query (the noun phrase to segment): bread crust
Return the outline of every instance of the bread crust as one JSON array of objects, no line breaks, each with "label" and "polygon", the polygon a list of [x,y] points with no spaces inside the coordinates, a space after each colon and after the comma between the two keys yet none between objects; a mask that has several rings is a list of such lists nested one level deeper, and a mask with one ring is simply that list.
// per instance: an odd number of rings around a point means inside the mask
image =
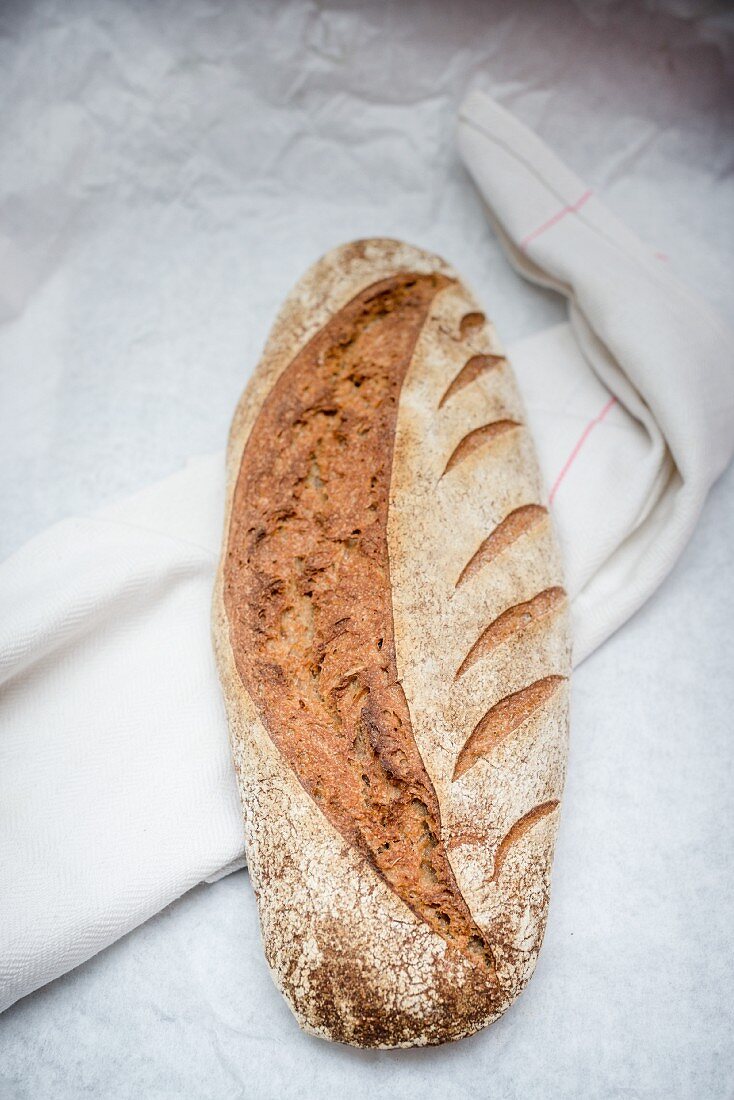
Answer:
[{"label": "bread crust", "polygon": [[[550,870],[566,761],[569,636],[561,569],[550,522],[542,504],[537,465],[514,382],[491,326],[454,271],[438,257],[393,240],[368,240],[345,245],[322,258],[293,289],[275,322],[259,365],[237,408],[228,443],[224,548],[214,591],[213,632],[242,803],[250,874],[258,899],[264,947],[272,973],[301,1026],[321,1037],[373,1048],[422,1045],[460,1038],[492,1022],[514,999],[532,974],[546,920]],[[273,386],[310,340],[367,287],[405,272],[443,276],[418,337],[401,387],[395,423],[386,531],[397,676],[407,701],[416,744],[440,806],[441,836],[460,893],[493,958],[490,973],[436,932],[320,808],[277,746],[238,670],[225,594],[233,503],[246,445]]]}]

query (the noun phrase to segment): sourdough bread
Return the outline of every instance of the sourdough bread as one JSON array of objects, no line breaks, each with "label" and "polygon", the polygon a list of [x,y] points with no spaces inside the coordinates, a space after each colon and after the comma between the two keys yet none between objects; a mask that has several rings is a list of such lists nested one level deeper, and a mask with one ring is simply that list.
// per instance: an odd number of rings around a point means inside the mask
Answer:
[{"label": "sourdough bread", "polygon": [[460,1038],[492,1021],[512,1002],[532,973],[545,925],[550,871],[566,762],[569,634],[560,564],[518,393],[492,327],[453,270],[437,257],[395,241],[370,240],[335,249],[312,268],[291,293],[274,325],[262,359],[235,413],[228,451],[228,493],[223,550],[214,597],[214,635],[243,807],[249,867],[258,900],[266,957],[301,1026],[323,1037],[364,1046],[409,1046]]}]

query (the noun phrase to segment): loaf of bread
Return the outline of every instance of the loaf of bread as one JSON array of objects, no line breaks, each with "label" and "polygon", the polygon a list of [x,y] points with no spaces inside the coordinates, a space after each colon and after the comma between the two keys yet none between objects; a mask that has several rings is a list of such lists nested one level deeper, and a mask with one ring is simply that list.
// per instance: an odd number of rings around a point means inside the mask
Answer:
[{"label": "loaf of bread", "polygon": [[544,929],[567,750],[569,633],[559,557],[518,392],[492,327],[454,271],[438,257],[393,240],[366,240],[340,247],[319,261],[293,289],[273,326],[263,357],[236,411],[230,437],[224,543],[214,599],[214,634],[244,815],[248,859],[268,965],[302,1028],[325,1038],[371,1047],[424,1045],[460,1038],[490,1023],[509,1006],[532,974]]}]

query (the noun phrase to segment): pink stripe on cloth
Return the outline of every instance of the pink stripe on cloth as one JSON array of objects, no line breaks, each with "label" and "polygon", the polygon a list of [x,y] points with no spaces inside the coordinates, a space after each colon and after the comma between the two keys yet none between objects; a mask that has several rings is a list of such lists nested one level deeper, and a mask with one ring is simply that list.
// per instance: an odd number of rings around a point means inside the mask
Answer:
[{"label": "pink stripe on cloth", "polygon": [[574,446],[551,488],[549,496],[549,503],[552,503],[559,487],[578,455],[580,451],[594,427],[602,422],[618,399],[613,396],[606,403],[598,415],[588,423]]},{"label": "pink stripe on cloth", "polygon": [[569,213],[574,213],[581,209],[583,206],[593,194],[593,190],[589,189],[573,204],[564,207],[544,223],[538,227],[521,240],[519,244],[519,248],[524,251],[531,242],[560,221]]}]

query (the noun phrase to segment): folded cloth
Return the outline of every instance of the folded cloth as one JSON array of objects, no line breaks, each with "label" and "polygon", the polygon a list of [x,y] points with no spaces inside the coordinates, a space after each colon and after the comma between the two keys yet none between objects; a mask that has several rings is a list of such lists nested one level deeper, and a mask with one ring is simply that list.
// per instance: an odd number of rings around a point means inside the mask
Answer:
[{"label": "folded cloth", "polygon": [[[525,276],[568,297],[570,323],[588,367],[605,389],[591,418],[581,427],[577,446],[549,488],[562,529],[572,604],[575,662],[587,656],[642,605],[671,569],[692,532],[710,487],[730,461],[734,447],[734,336],[714,312],[675,278],[655,253],[630,232],[536,136],[486,95],[473,91],[460,108],[459,147],[512,263]],[[633,468],[600,426],[624,425],[634,433],[636,454]],[[586,460],[576,460],[583,447]]]},{"label": "folded cloth", "polygon": [[0,1008],[94,955],[202,880],[243,862],[242,827],[210,637],[211,590],[222,518],[224,486],[223,458],[193,461],[184,471],[95,516],[63,521],[37,537],[0,566]]},{"label": "folded cloth", "polygon": [[[181,472],[111,508],[55,525],[0,566],[0,960],[0,1009],[87,959],[192,887],[244,864],[242,828],[224,717],[209,638],[211,589],[221,534],[224,468],[223,455],[195,459]],[[525,129],[485,98],[471,97],[462,111],[461,146],[515,262],[531,277],[558,287],[571,298],[571,322],[524,340],[509,349],[526,406],[565,559],[567,586],[572,598],[577,663],[650,595],[680,553],[709,487],[730,456],[734,433],[732,340],[716,317],[688,293]]]}]

